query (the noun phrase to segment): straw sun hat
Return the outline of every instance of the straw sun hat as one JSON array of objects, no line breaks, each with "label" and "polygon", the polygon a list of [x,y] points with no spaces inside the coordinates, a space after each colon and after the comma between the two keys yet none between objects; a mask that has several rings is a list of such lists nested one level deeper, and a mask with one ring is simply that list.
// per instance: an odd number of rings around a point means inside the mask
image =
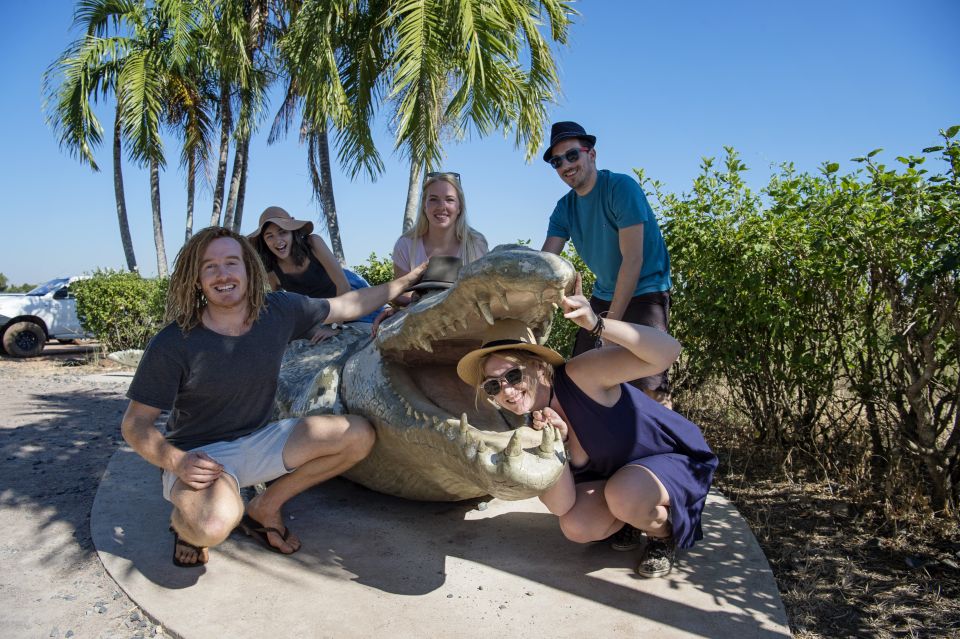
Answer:
[{"label": "straw sun hat", "polygon": [[482,380],[478,374],[479,370],[478,363],[482,357],[490,353],[503,350],[522,350],[531,352],[540,357],[546,362],[555,366],[561,365],[565,361],[561,355],[551,348],[539,345],[531,329],[521,321],[513,319],[498,320],[484,335],[483,345],[462,357],[457,366],[457,374],[466,383],[474,387],[478,386]]},{"label": "straw sun hat", "polygon": [[272,223],[285,230],[290,231],[301,229],[305,235],[309,235],[313,231],[314,225],[311,221],[298,220],[292,217],[287,211],[280,207],[274,206],[270,206],[261,213],[258,224],[257,230],[247,236],[249,239],[254,240],[261,234],[264,228],[268,223]]}]

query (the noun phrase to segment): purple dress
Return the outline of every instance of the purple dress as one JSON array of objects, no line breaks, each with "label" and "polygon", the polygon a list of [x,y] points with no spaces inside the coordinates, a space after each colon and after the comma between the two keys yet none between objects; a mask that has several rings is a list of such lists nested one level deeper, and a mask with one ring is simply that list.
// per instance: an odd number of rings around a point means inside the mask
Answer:
[{"label": "purple dress", "polygon": [[627,384],[621,384],[621,397],[613,407],[606,407],[594,401],[570,380],[563,365],[554,370],[554,391],[579,441],[590,459],[581,467],[570,466],[576,482],[608,479],[621,468],[629,464],[641,465],[653,472],[666,489],[670,499],[670,517],[677,548],[689,548],[702,537],[701,514],[718,460],[705,441],[698,427],[675,412],[662,406],[639,390]]}]

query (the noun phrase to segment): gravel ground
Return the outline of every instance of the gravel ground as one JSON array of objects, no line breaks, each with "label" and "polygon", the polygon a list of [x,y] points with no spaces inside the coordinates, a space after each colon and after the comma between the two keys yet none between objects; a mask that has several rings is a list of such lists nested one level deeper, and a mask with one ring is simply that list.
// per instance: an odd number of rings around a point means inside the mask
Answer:
[{"label": "gravel ground", "polygon": [[0,504],[0,634],[5,638],[165,637],[164,629],[151,622],[119,588],[102,567],[91,539],[89,525],[90,510],[103,473],[112,454],[123,444],[118,427],[125,405],[125,382],[95,382],[90,376],[117,370],[110,362],[90,361],[90,347],[58,347],[38,359],[21,360],[0,356]]}]

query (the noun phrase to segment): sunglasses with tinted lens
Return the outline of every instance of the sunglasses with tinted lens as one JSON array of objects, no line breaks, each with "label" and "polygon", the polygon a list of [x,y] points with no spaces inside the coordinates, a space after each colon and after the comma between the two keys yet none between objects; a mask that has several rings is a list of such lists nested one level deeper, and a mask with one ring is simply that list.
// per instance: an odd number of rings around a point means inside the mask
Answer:
[{"label": "sunglasses with tinted lens", "polygon": [[564,159],[569,163],[575,163],[579,159],[581,151],[589,153],[590,149],[586,147],[581,147],[579,148],[571,148],[562,155],[555,155],[549,159],[549,164],[555,169],[559,169],[563,164]]},{"label": "sunglasses with tinted lens", "polygon": [[430,179],[436,177],[449,176],[455,179],[459,184],[461,181],[461,177],[459,173],[453,172],[428,172],[426,175],[426,179]]},{"label": "sunglasses with tinted lens", "polygon": [[516,367],[509,370],[502,376],[498,378],[490,378],[483,382],[482,388],[487,395],[492,396],[498,395],[503,390],[503,382],[511,386],[515,386],[523,380],[523,371],[522,367]]}]

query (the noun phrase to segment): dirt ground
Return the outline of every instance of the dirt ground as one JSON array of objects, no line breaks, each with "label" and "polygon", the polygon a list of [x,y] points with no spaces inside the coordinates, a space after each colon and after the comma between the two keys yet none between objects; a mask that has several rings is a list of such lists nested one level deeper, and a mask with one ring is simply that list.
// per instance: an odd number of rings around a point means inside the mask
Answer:
[{"label": "dirt ground", "polygon": [[[164,629],[152,623],[104,572],[90,537],[89,516],[94,496],[109,458],[122,443],[118,426],[125,406],[125,381],[113,385],[84,379],[97,373],[119,370],[118,365],[98,359],[90,346],[51,346],[40,359],[21,360],[0,356],[0,493],[0,633],[4,637],[165,637]],[[782,481],[772,477],[745,476],[721,467],[716,484],[748,520],[769,560],[786,607],[793,635],[799,639],[846,637],[960,637],[960,530],[955,522],[934,525],[929,522],[892,526],[882,515],[831,485]]]},{"label": "dirt ground", "polygon": [[39,359],[21,360],[0,356],[0,505],[0,635],[6,638],[94,638],[165,637],[164,630],[151,622],[116,585],[101,566],[90,536],[89,515],[100,479],[112,454],[122,443],[118,426],[125,405],[123,384],[109,385],[84,381],[84,377],[119,367],[109,363],[88,362],[90,346],[56,346]]}]

